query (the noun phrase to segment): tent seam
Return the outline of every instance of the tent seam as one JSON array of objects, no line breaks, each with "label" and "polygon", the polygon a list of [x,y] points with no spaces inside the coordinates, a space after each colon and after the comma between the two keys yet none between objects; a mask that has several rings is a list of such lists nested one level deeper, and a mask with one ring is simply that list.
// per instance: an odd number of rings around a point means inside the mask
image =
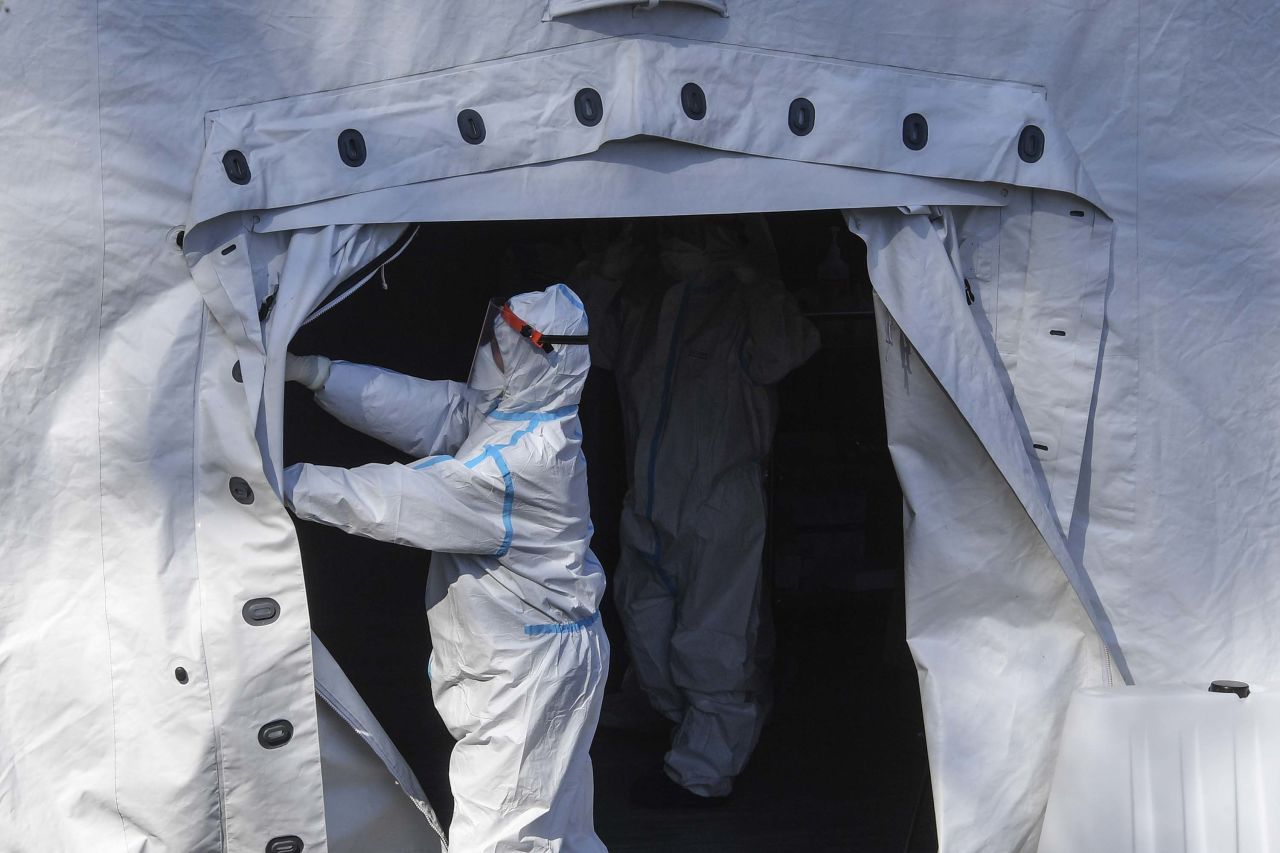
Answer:
[{"label": "tent seam", "polygon": [[106,476],[103,469],[102,412],[102,332],[104,321],[107,266],[105,180],[102,152],[105,147],[102,117],[101,28],[100,22],[101,0],[94,6],[96,120],[99,139],[97,162],[99,189],[99,211],[101,234],[101,254],[99,300],[95,363],[96,409],[95,427],[97,436],[99,479],[98,513],[104,624],[106,630],[108,665],[108,682],[111,699],[112,729],[112,790],[113,802],[120,822],[122,848],[128,852],[128,832],[119,797],[118,748],[118,717],[115,687],[115,663],[111,628],[105,535],[104,498],[102,486]]},{"label": "tent seam", "polygon": [[[203,578],[200,569],[199,533],[197,532],[193,544],[193,560],[196,577],[196,587],[200,595],[199,628],[201,660],[209,703],[210,724],[213,737],[214,759],[218,790],[219,846],[224,851],[228,849],[229,832],[227,826],[221,733],[216,714],[213,679],[210,672],[204,630],[204,597]],[[196,381],[193,386],[192,403],[191,465],[193,526],[198,531],[198,461],[200,401],[200,378],[203,374],[205,357],[205,347],[209,313],[207,308],[201,313],[200,328],[200,342],[197,352],[195,369]]]}]

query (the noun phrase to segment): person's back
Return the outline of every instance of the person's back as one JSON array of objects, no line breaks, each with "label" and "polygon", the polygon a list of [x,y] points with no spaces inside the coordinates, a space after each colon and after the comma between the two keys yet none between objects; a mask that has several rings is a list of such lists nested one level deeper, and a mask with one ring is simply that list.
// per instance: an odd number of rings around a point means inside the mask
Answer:
[{"label": "person's back", "polygon": [[633,448],[626,508],[674,537],[686,526],[699,524],[695,514],[727,474],[744,467],[758,473],[770,450],[777,417],[776,393],[772,383],[758,380],[752,370],[752,307],[780,286],[772,282],[745,284],[728,270],[706,278],[699,276],[656,292],[644,311],[671,317],[660,325],[670,337],[645,340],[639,335],[624,334],[617,362],[617,376],[629,446]]}]

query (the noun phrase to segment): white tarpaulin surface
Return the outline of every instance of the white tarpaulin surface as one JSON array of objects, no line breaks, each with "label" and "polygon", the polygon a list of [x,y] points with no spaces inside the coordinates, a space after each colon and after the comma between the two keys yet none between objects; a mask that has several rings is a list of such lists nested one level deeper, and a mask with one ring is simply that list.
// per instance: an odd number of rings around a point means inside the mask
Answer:
[{"label": "white tarpaulin surface", "polygon": [[[1280,312],[1280,64],[1280,14],[1271,2],[1010,4],[734,3],[728,17],[690,5],[578,12],[544,23],[544,0],[476,0],[463,4],[65,2],[6,0],[0,13],[0,413],[0,551],[5,558],[0,594],[0,850],[261,850],[272,837],[298,835],[312,852],[326,849],[310,635],[293,531],[264,471],[252,399],[229,375],[235,360],[256,383],[271,372],[249,328],[229,329],[271,277],[247,259],[250,290],[192,286],[202,253],[253,232],[252,214],[479,172],[511,171],[484,190],[495,218],[529,165],[581,155],[640,133],[739,155],[1021,188],[1029,232],[1012,201],[996,203],[1002,214],[950,210],[950,263],[979,291],[970,326],[935,328],[903,299],[912,281],[875,282],[900,329],[884,359],[891,440],[908,502],[909,623],[923,678],[942,845],[948,851],[1033,849],[1061,716],[1072,688],[1107,678],[1094,617],[1106,617],[1135,682],[1275,681],[1280,657],[1277,485],[1271,476],[1280,408],[1270,345]],[[1017,286],[1063,275],[1092,307],[1104,273],[1079,267],[1079,250],[1022,252],[1018,235],[1062,227],[1062,210],[1037,208],[1033,187],[1087,214],[1092,242],[1105,220],[1110,248],[1105,331],[1088,311],[1069,314],[1102,348],[1069,371],[1027,332],[1065,319],[1052,293]],[[993,376],[1024,442],[1026,468],[1014,475],[1013,456],[965,402],[975,386],[994,408]],[[561,208],[586,195],[595,216],[614,181],[610,170],[583,169],[578,180],[541,184]],[[354,126],[366,133],[368,165],[350,168],[337,158],[336,134]],[[958,352],[984,353],[985,385],[965,383],[970,364],[933,355],[929,332]],[[589,128],[574,119],[573,98],[586,85],[604,96],[605,119]],[[271,625],[248,626],[240,607],[254,596],[274,597],[282,613]],[[705,120],[682,120],[679,87],[695,79],[708,96]],[[1029,122],[1045,130],[1044,159],[1029,165],[1018,157],[1019,130]],[[902,118],[912,112],[929,117],[929,144],[918,152],[902,146]],[[256,742],[260,725],[285,717],[294,723],[293,740],[267,752]],[[484,144],[460,143],[454,116],[466,107],[485,116]],[[816,106],[813,132],[797,137],[787,126],[788,104],[801,96]],[[220,158],[238,144],[254,174],[245,186],[229,183]],[[911,367],[912,394],[892,394],[894,360]],[[172,228],[192,225],[191,257],[174,250]],[[923,232],[899,258],[907,270],[931,239]],[[252,505],[231,495],[232,476],[254,489]],[[916,194],[897,205],[959,204]],[[1079,403],[1092,357],[1094,385]]]}]

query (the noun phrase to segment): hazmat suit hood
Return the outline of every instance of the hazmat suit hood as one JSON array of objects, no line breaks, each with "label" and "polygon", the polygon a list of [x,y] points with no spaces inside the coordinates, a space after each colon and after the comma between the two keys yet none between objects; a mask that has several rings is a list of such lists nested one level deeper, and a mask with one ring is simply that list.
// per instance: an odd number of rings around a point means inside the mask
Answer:
[{"label": "hazmat suit hood", "polygon": [[[500,324],[495,333],[504,366],[505,382],[496,410],[504,412],[526,412],[547,411],[578,404],[590,366],[589,348],[584,345],[556,344],[552,353],[545,353],[505,324]],[[512,311],[532,327],[547,335],[588,335],[588,319],[583,303],[567,285],[557,284],[543,290],[520,294],[508,300]]]},{"label": "hazmat suit hood", "polygon": [[683,224],[661,235],[659,243],[660,260],[665,271],[679,281],[697,277],[715,279],[731,272],[743,282],[755,282],[763,272],[777,278],[776,259],[767,225],[760,216],[743,216],[728,220],[687,225]]}]

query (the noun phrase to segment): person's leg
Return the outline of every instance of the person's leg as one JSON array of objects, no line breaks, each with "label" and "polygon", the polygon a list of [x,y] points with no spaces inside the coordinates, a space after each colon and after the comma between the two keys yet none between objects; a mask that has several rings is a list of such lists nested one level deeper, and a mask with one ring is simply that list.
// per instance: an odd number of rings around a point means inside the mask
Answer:
[{"label": "person's leg", "polygon": [[603,853],[606,849],[595,833],[593,823],[593,782],[589,748],[596,729],[608,663],[608,644],[598,620],[586,626],[549,626],[529,634],[523,625],[515,625],[509,636],[484,638],[489,665],[477,668],[474,661],[455,666],[433,654],[432,683],[437,709],[457,741],[450,760],[450,782],[456,804],[450,828],[450,850],[462,853]]},{"label": "person's leg", "polygon": [[695,523],[689,525],[689,564],[682,576],[684,589],[671,647],[671,676],[688,703],[665,761],[667,774],[686,789],[703,796],[724,796],[731,792],[733,778],[743,769],[757,742],[763,720],[761,698],[767,689],[766,674],[758,670],[758,660],[765,509],[757,468],[727,474],[708,497]]},{"label": "person's leg", "polygon": [[684,708],[684,697],[672,681],[670,671],[670,645],[675,625],[676,603],[676,578],[672,571],[673,562],[655,557],[655,539],[647,522],[624,510],[621,532],[621,557],[615,573],[613,591],[627,641],[631,665],[637,679],[655,710],[673,721],[680,721]]}]

